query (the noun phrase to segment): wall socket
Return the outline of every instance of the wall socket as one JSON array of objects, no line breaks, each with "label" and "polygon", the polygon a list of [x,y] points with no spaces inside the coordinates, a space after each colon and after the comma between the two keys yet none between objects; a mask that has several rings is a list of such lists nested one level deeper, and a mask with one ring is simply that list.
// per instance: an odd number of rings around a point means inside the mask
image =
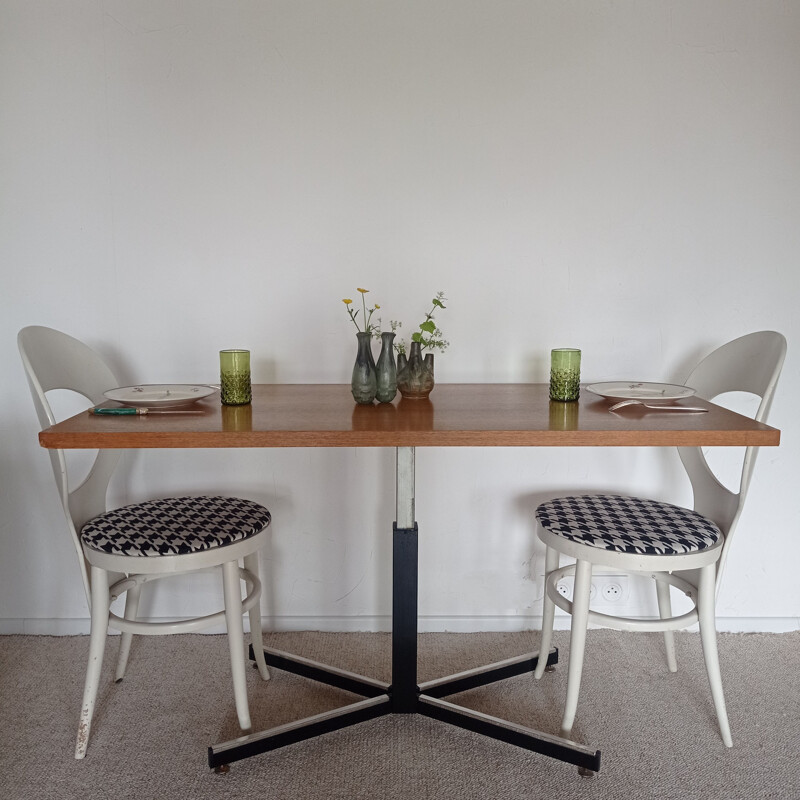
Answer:
[{"label": "wall socket", "polygon": [[[590,602],[591,606],[612,605],[621,605],[627,602],[630,593],[629,576],[622,574],[601,574],[595,573],[592,577],[590,596]],[[560,594],[566,598],[572,600],[574,588],[574,576],[569,575],[562,578],[557,584],[557,588]]]}]

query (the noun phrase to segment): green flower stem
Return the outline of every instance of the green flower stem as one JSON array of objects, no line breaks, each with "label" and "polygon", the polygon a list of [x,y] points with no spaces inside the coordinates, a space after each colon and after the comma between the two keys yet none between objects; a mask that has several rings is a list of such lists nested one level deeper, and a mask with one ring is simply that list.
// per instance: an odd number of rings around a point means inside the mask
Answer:
[{"label": "green flower stem", "polygon": [[[365,293],[361,292],[362,302],[362,306],[364,314],[365,323],[365,327],[364,332],[368,332],[369,328],[369,318],[367,315],[365,299]],[[371,311],[370,316],[371,318]]]}]

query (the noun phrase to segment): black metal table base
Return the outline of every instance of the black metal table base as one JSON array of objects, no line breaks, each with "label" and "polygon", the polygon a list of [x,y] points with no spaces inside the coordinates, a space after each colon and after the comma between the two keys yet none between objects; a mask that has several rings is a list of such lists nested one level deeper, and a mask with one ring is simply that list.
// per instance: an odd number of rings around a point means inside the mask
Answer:
[{"label": "black metal table base", "polygon": [[[332,711],[211,746],[208,751],[209,767],[220,770],[233,762],[392,713],[416,713],[575,765],[585,771],[598,772],[600,767],[600,751],[571,741],[459,706],[441,698],[535,670],[540,655],[534,652],[417,685],[417,527],[401,530],[394,525],[392,667],[393,682],[389,684],[273,649],[264,649],[267,665],[321,682],[366,698]],[[554,647],[546,656],[548,665],[558,662],[558,651]]]}]

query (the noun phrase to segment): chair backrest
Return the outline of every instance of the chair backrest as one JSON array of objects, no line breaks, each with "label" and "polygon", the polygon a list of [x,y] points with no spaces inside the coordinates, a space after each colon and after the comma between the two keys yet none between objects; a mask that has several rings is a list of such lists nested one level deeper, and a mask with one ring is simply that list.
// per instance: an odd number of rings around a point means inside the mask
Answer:
[{"label": "chair backrest", "polygon": [[[687,377],[685,384],[697,390],[698,396],[710,401],[727,392],[745,392],[758,396],[761,401],[753,419],[760,422],[766,422],[786,353],[786,340],[779,332],[763,331],[743,336],[722,346],[707,356]],[[723,550],[718,566],[717,579],[718,588],[732,538],[744,504],[759,447],[750,446],[745,449],[738,491],[731,491],[720,482],[709,465],[701,448],[679,448],[679,453],[692,485],[694,496],[694,508],[717,524],[725,535]]]},{"label": "chair backrest", "polygon": [[[50,328],[30,325],[18,333],[18,345],[41,428],[49,427],[57,422],[46,394],[54,390],[66,389],[82,395],[94,405],[105,401],[103,392],[118,385],[118,381],[111,370],[93,350],[75,338]],[[78,554],[87,598],[90,602],[89,574],[79,539],[79,531],[86,521],[106,511],[106,494],[109,482],[120,456],[118,450],[100,450],[96,454],[89,473],[78,487],[69,487],[67,463],[63,450],[49,450],[54,476],[75,548]]]}]

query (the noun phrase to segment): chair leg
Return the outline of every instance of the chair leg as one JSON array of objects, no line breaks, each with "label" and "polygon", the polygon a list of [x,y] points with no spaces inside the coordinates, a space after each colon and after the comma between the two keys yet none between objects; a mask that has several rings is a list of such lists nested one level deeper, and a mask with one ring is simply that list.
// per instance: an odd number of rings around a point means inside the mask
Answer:
[{"label": "chair leg", "polygon": [[[251,641],[254,653],[256,663],[259,673],[263,680],[270,680],[270,674],[265,659],[263,650],[262,627],[260,597],[258,602],[249,610],[249,616],[251,636]],[[259,557],[258,553],[252,553],[244,558],[244,567],[254,575],[259,578]]]},{"label": "chair leg", "polygon": [[103,662],[108,626],[110,602],[108,573],[102,569],[91,566],[91,625],[90,648],[75,753],[75,759],[84,759],[87,750],[93,714]]},{"label": "chair leg", "polygon": [[[655,580],[660,618],[665,619],[672,617],[672,613],[670,591],[670,585],[662,581]],[[670,672],[677,672],[677,666],[674,636],[674,631],[665,631],[664,636],[667,664]]]},{"label": "chair leg", "polygon": [[721,736],[726,747],[732,747],[732,740],[724,697],[718,655],[715,619],[716,564],[711,564],[701,569],[699,579],[697,604],[702,646],[713,700],[718,720]]},{"label": "chair leg", "polygon": [[[545,586],[545,590],[543,602],[543,615],[539,651],[539,659],[535,670],[533,674],[535,679],[540,679],[546,668],[547,656],[551,646],[554,622],[555,604],[549,597]],[[560,556],[559,552],[553,548],[547,546],[545,560],[545,584],[547,576],[559,566]]]},{"label": "chair leg", "polygon": [[[122,632],[115,676],[115,682],[121,681],[124,676],[131,648],[133,633],[129,632]],[[137,617],[142,585],[137,583],[126,592],[125,610],[124,615],[125,619],[135,621]]]},{"label": "chair leg", "polygon": [[250,731],[251,725],[246,688],[243,623],[243,618],[239,566],[236,560],[222,564],[226,623],[230,655],[235,704],[240,726],[245,731]]},{"label": "chair leg", "polygon": [[572,605],[572,615],[569,658],[566,701],[560,736],[568,739],[573,726],[579,695],[588,622],[592,572],[592,563],[585,561],[577,560]]}]

